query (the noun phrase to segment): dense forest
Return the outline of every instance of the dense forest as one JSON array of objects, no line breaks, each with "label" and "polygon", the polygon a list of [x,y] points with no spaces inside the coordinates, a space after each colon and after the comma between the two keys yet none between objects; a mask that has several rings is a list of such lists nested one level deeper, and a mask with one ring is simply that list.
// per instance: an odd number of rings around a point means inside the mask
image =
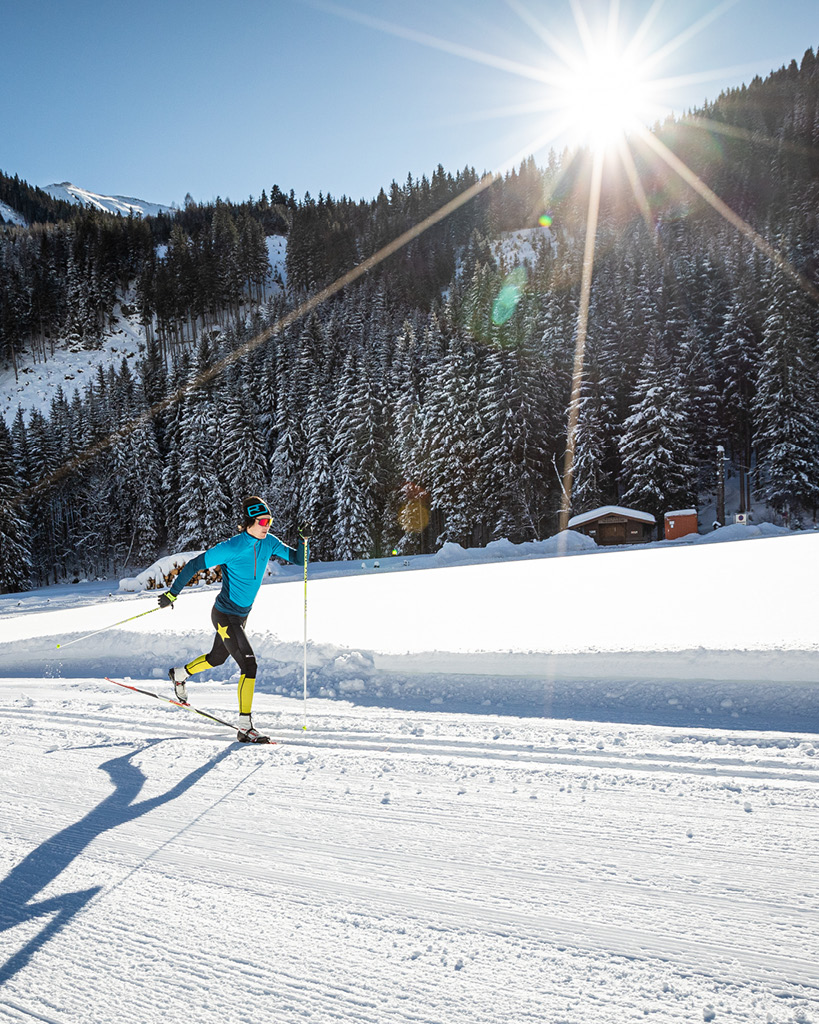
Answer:
[{"label": "dense forest", "polygon": [[[278,533],[291,541],[302,521],[315,524],[314,557],[328,560],[432,549],[448,540],[470,545],[541,538],[557,530],[576,340],[591,158],[584,152],[552,154],[545,168],[530,160],[490,182],[470,168],[394,183],[371,201],[285,193],[276,186],[242,203],[186,204],[171,216],[126,219],[60,203],[16,178],[0,174],[0,200],[24,215],[29,226],[0,225],[0,360],[13,369],[22,355],[46,362],[56,347],[97,348],[122,303],[146,328],[143,358],[102,371],[71,399],[58,392],[47,416],[37,412],[0,423],[0,590],[19,590],[37,583],[146,565],[163,552],[208,546],[234,531],[237,502],[248,491],[269,497]],[[577,399],[573,513],[614,501],[654,513],[700,504],[713,488],[716,445],[722,445],[741,479],[743,499],[765,501],[771,516],[794,526],[813,524],[819,499],[819,305],[819,65],[811,49],[801,59],[686,116],[654,127],[653,135],[757,234],[739,230],[641,141],[632,142],[635,177],[610,160],[604,175],[582,385]],[[320,305],[309,299],[429,217],[432,225]],[[265,238],[287,235],[286,281],[272,288]],[[525,230],[532,254],[523,261],[509,234]],[[783,257],[774,259],[757,244],[760,236]]]}]

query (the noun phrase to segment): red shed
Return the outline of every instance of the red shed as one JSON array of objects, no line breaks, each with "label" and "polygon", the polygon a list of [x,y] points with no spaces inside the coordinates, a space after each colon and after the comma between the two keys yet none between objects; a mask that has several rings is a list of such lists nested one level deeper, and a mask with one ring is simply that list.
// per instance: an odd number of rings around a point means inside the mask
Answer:
[{"label": "red shed", "polygon": [[698,532],[697,509],[685,509],[665,512],[665,539],[669,540],[678,538]]}]

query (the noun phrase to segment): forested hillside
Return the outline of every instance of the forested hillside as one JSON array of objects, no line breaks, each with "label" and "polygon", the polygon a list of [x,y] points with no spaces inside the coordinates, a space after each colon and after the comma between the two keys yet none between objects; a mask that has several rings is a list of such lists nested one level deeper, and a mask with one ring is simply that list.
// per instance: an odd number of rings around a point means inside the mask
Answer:
[{"label": "forested hillside", "polygon": [[[173,217],[119,218],[58,203],[16,179],[0,175],[0,199],[26,216],[29,227],[0,226],[0,358],[13,367],[24,352],[46,361],[55,345],[98,346],[119,300],[134,306],[146,327],[145,354],[137,366],[110,367],[71,400],[57,394],[48,417],[36,412],[0,426],[0,583],[7,590],[77,574],[106,573],[149,562],[162,551],[209,545],[233,531],[237,500],[247,491],[269,496],[280,533],[291,540],[298,522],[315,523],[314,556],[327,559],[433,548],[447,539],[470,544],[540,538],[556,530],[577,324],[590,172],[588,154],[562,154],[541,168],[530,158],[304,317],[291,316],[301,303],[480,181],[472,168],[393,183],[372,201],[287,195],[276,186],[248,202],[187,203]],[[604,177],[577,436],[573,512],[614,501],[655,513],[699,503],[713,485],[714,447],[724,444],[749,500],[751,491],[788,525],[812,523],[819,500],[819,406],[817,400],[819,249],[819,68],[811,49],[801,61],[727,94],[692,116],[656,127],[655,135],[788,263],[773,261],[643,144],[634,143],[633,158],[641,189],[612,161]],[[270,292],[265,235],[287,234],[287,291]],[[508,234],[526,229],[534,256],[521,264]]]}]

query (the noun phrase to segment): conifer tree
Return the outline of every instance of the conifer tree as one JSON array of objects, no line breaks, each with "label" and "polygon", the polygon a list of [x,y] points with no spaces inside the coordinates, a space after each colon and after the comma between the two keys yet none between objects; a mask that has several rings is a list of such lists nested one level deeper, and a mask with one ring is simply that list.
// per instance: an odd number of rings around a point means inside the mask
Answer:
[{"label": "conifer tree", "polygon": [[201,385],[202,376],[216,359],[208,340],[204,340],[200,345],[197,361],[189,381],[189,391],[181,402],[180,443],[180,473],[179,492],[176,497],[177,511],[177,545],[182,550],[210,546],[229,535],[235,515],[219,471],[219,451],[225,439],[220,435],[214,384]]},{"label": "conifer tree", "polygon": [[473,541],[474,531],[481,517],[483,481],[480,470],[485,430],[480,408],[480,389],[475,367],[474,353],[460,335],[456,335],[447,354],[436,366],[423,409],[418,451],[416,457],[423,483],[431,494],[431,506],[440,518],[441,526],[436,543],[452,541],[468,547]]},{"label": "conifer tree", "polygon": [[28,590],[31,585],[32,566],[31,553],[31,530],[23,508],[19,503],[22,491],[22,482],[18,472],[12,437],[4,420],[0,416],[0,592],[10,593]]},{"label": "conifer tree", "polygon": [[380,398],[366,364],[352,350],[347,356],[339,385],[334,412],[333,445],[334,452],[336,555],[341,558],[356,558],[379,554],[382,541],[381,509],[383,509],[382,450],[381,426],[383,412]]},{"label": "conifer tree", "polygon": [[819,500],[819,415],[817,408],[816,364],[810,347],[817,334],[816,318],[808,299],[798,287],[778,271],[772,274],[768,292],[768,314],[764,321],[759,370],[754,401],[755,441],[759,455],[758,472],[758,492],[789,525],[799,525],[806,511],[813,516]]},{"label": "conifer tree", "polygon": [[684,406],[679,377],[652,344],[643,361],[630,416],[626,419],[620,445],[623,468],[624,493],[621,500],[626,505],[654,515],[661,529],[665,512],[688,506],[693,503],[693,469],[689,455],[691,443],[688,433],[689,415]]},{"label": "conifer tree", "polygon": [[587,359],[580,393],[576,432],[571,505],[574,514],[579,514],[603,505],[613,503],[616,498],[616,486],[611,470],[612,449],[616,444],[613,419],[606,398],[612,383],[607,381],[599,364],[594,340],[590,339],[587,349]]},{"label": "conifer tree", "polygon": [[237,509],[242,499],[249,494],[262,494],[266,491],[270,475],[265,440],[260,428],[253,378],[241,368],[227,375],[225,392],[220,419],[219,473],[225,484],[231,508]]},{"label": "conifer tree", "polygon": [[299,525],[308,524],[317,527],[314,540],[311,544],[311,556],[318,560],[334,558],[333,538],[335,531],[334,515],[335,497],[329,430],[329,419],[324,397],[321,392],[318,381],[314,379],[309,397],[304,429],[305,433],[306,457],[302,473],[299,500]]},{"label": "conifer tree", "polygon": [[489,521],[490,539],[507,538],[515,542],[540,538],[545,528],[549,511],[547,503],[549,462],[548,412],[536,355],[522,338],[516,338],[507,348],[500,345],[490,352],[483,367],[478,367],[481,392],[480,398],[486,433],[484,443],[482,501],[484,508],[481,518]]},{"label": "conifer tree", "polygon": [[750,506],[749,474],[753,464],[754,412],[754,400],[759,360],[759,342],[753,322],[752,309],[737,297],[725,313],[721,331],[715,349],[715,370],[719,393],[719,418],[729,450],[738,466],[742,496],[741,508],[747,510]]},{"label": "conifer tree", "polygon": [[679,382],[682,389],[681,404],[688,417],[686,432],[691,444],[688,461],[698,470],[701,483],[706,486],[713,483],[713,455],[719,438],[718,427],[718,395],[714,380],[714,366],[706,354],[702,338],[691,324],[686,326],[675,359],[679,372]]},{"label": "conifer tree", "polygon": [[305,458],[303,426],[300,417],[295,413],[292,393],[290,385],[292,372],[282,366],[277,379],[278,391],[275,410],[275,444],[271,459],[271,510],[278,527],[286,534],[293,534],[298,529],[298,512],[300,501],[301,468]]}]

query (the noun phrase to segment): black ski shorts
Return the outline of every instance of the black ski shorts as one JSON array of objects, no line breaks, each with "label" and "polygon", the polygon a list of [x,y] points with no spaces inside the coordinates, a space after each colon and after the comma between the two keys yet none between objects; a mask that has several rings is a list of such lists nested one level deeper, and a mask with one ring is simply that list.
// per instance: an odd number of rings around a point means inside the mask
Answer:
[{"label": "black ski shorts", "polygon": [[220,612],[214,607],[211,617],[216,633],[211,651],[205,657],[212,667],[222,665],[230,655],[235,660],[239,667],[241,673],[249,678],[256,679],[257,665],[256,659],[244,629],[247,618]]}]

